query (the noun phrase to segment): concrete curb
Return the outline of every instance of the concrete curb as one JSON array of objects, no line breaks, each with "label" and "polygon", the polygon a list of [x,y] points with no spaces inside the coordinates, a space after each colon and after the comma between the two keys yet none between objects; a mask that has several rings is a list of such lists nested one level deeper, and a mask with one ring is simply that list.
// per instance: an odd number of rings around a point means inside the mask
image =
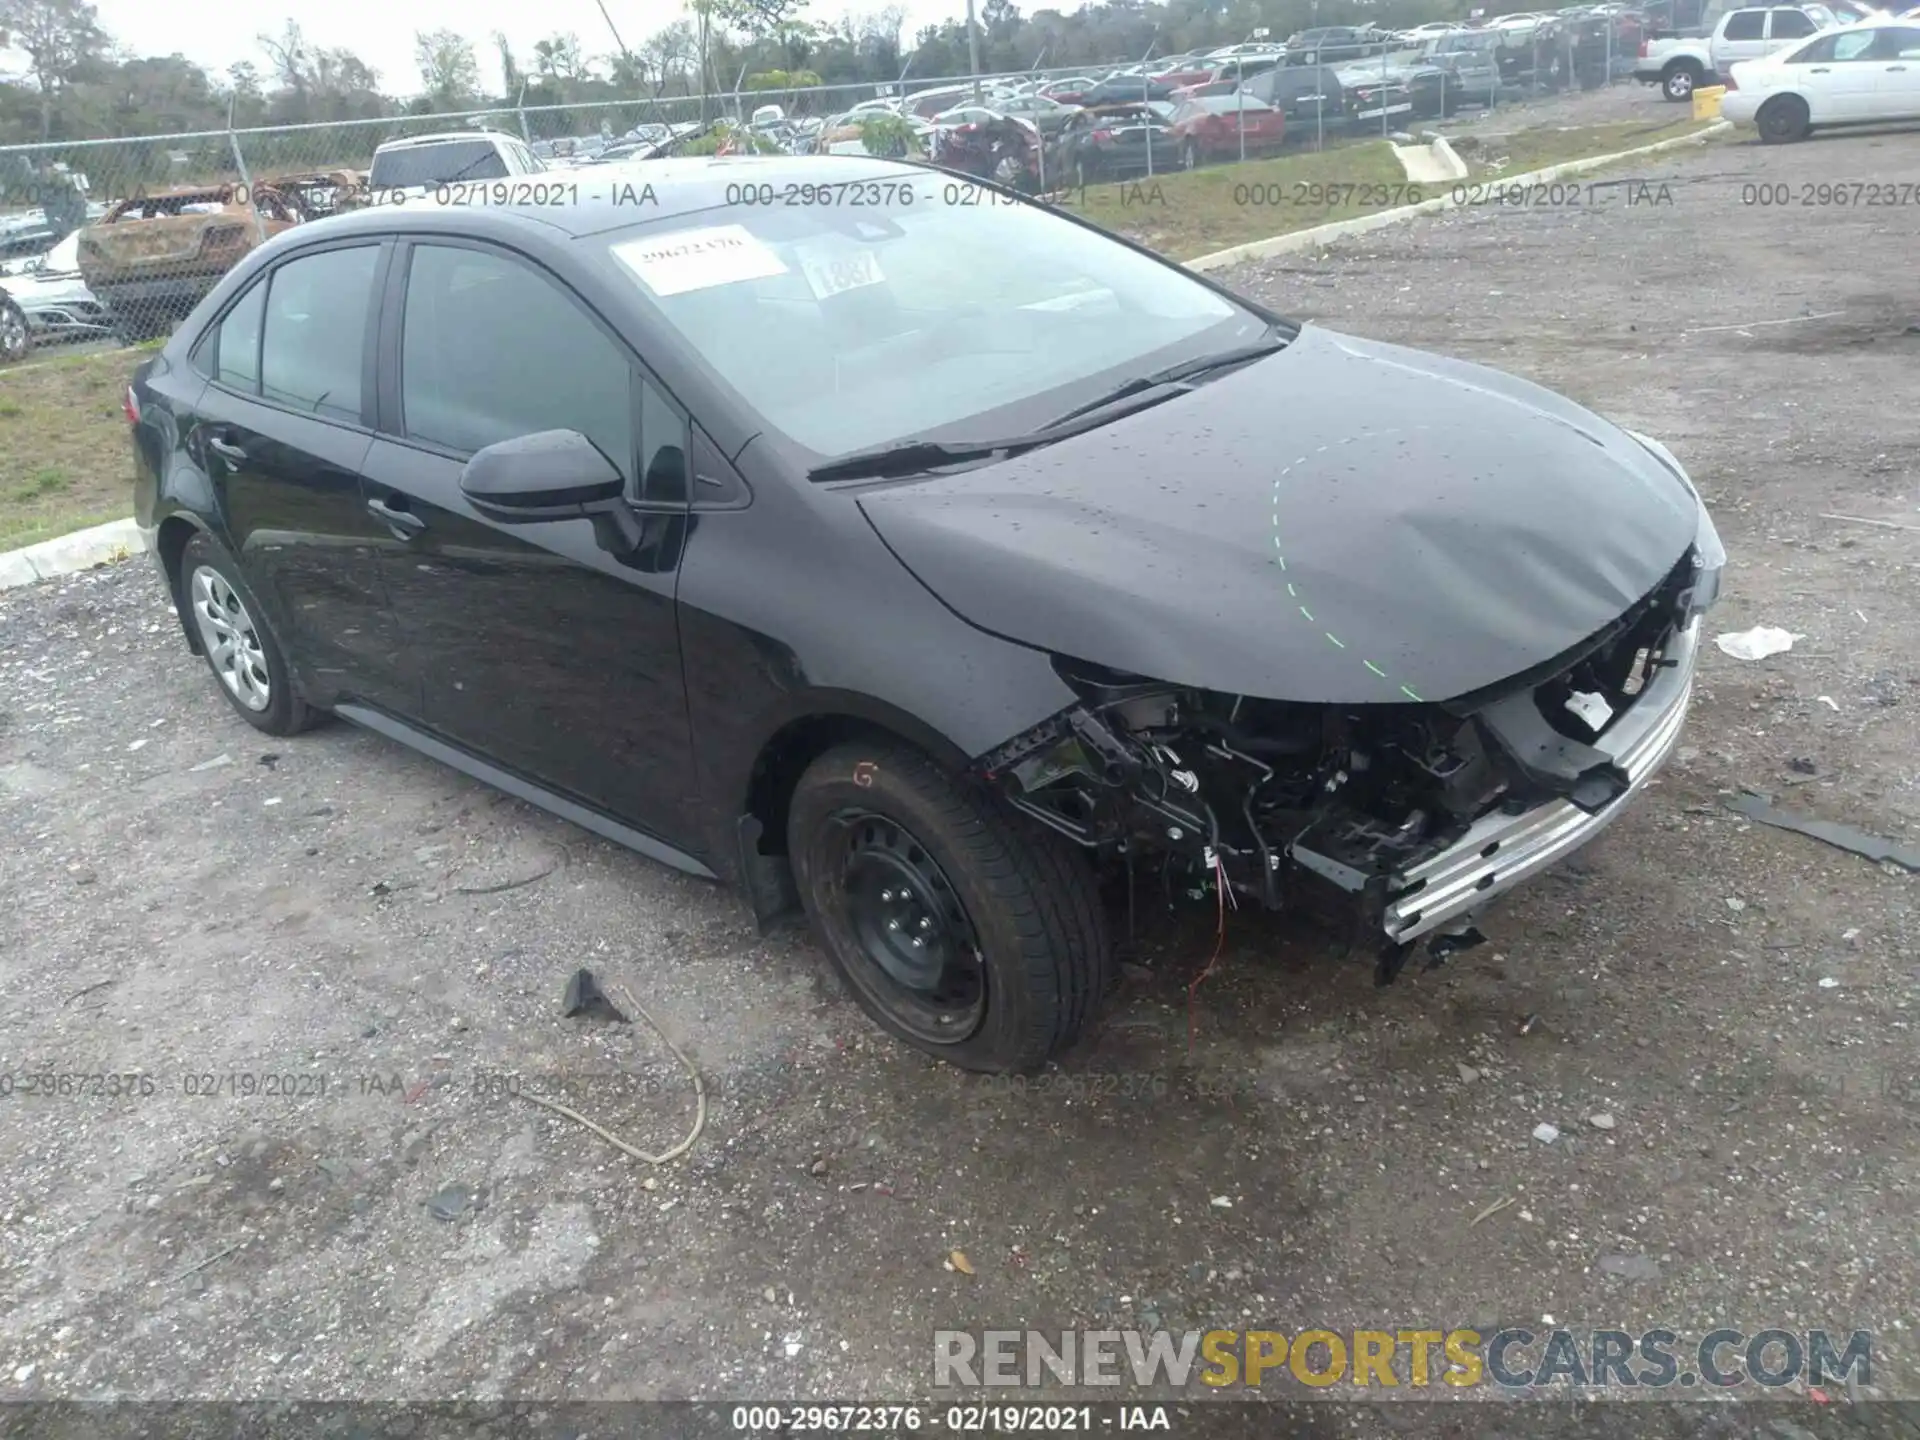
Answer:
[{"label": "concrete curb", "polygon": [[[1316,248],[1346,237],[1370,232],[1422,215],[1438,213],[1458,204],[1450,192],[1429,200],[1235,246],[1183,262],[1186,268],[1204,272],[1230,267],[1243,262]],[[1533,185],[1595,170],[1626,160],[1700,143],[1733,127],[1725,120],[1698,132],[1625,151],[1571,161],[1525,174],[1499,177],[1499,185]]]},{"label": "concrete curb", "polygon": [[12,588],[74,573],[126,558],[144,548],[135,520],[130,517],[58,537],[14,551],[0,553],[0,589]]},{"label": "concrete curb", "polygon": [[1469,167],[1459,156],[1445,136],[1437,134],[1432,142],[1433,149],[1457,180],[1462,181],[1466,180],[1470,173]]}]

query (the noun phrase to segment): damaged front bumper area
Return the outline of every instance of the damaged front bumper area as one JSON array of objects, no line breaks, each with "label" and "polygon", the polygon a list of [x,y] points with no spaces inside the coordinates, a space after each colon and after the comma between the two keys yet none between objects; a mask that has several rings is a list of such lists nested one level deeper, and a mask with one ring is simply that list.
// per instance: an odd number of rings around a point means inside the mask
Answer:
[{"label": "damaged front bumper area", "polygon": [[1442,703],[1329,705],[1282,702],[1175,687],[1061,658],[1054,663],[1083,701],[981,759],[977,768],[1016,808],[1115,862],[1177,877],[1182,888],[1328,917],[1380,957],[1382,979],[1391,978],[1416,940],[1427,939],[1436,958],[1457,947],[1484,905],[1593,840],[1658,769],[1678,742],[1690,703],[1703,612],[1715,600],[1724,555],[1703,516],[1703,539],[1644,600],[1571,651],[1489,690]]}]

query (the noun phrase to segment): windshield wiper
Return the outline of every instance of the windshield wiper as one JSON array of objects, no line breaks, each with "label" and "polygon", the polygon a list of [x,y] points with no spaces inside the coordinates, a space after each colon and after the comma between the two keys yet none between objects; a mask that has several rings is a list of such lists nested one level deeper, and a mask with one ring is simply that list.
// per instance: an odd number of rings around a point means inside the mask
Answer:
[{"label": "windshield wiper", "polygon": [[1288,342],[1283,338],[1271,334],[1261,341],[1191,359],[1124,382],[1102,395],[1070,410],[1039,427],[1041,431],[1050,431],[1088,414],[1145,392],[1166,387],[1192,388],[1185,383],[1211,371],[1261,358],[1283,349]]},{"label": "windshield wiper", "polygon": [[1169,389],[1178,394],[1192,387],[1185,382],[1207,372],[1271,355],[1289,342],[1271,335],[1263,341],[1199,357],[1126,382],[1102,396],[1052,420],[1026,435],[976,442],[903,441],[852,452],[808,470],[808,480],[818,482],[913,475],[946,466],[1006,458],[1066,439],[1104,423],[1086,418],[1110,406],[1152,390]]},{"label": "windshield wiper", "polygon": [[923,440],[911,440],[855,451],[808,470],[808,480],[818,482],[859,478],[878,478],[916,474],[945,466],[995,458],[1061,437],[1024,436],[1002,441],[947,443]]}]

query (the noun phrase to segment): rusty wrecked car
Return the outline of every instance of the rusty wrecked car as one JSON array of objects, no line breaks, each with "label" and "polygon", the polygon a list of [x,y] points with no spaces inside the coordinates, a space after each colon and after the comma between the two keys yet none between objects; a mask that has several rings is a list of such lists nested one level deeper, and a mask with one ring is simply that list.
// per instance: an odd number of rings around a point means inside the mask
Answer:
[{"label": "rusty wrecked car", "polygon": [[192,310],[231,268],[258,245],[312,216],[298,188],[236,182],[171,188],[122,199],[81,233],[78,250],[80,272],[89,290],[107,309],[117,334],[134,341],[163,333]]}]

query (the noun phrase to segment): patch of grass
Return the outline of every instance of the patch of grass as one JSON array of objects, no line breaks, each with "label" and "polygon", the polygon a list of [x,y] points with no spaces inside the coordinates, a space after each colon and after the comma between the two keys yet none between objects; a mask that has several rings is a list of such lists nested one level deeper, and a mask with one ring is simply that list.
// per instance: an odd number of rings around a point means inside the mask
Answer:
[{"label": "patch of grass", "polygon": [[[1693,120],[1688,113],[1674,119],[1656,122],[1635,120],[1571,127],[1536,125],[1495,134],[1477,130],[1471,137],[1450,137],[1476,181],[1529,173],[1566,162],[1630,150],[1703,131],[1715,122]],[[1458,150],[1463,138],[1478,141],[1465,150]]]},{"label": "patch of grass", "polygon": [[121,406],[122,393],[135,361],[121,352],[33,360],[21,368],[0,369],[0,550],[13,549],[132,514],[133,455]]},{"label": "patch of grass", "polygon": [[1371,141],[1130,181],[1106,183],[1068,194],[1060,207],[1181,261],[1241,244],[1405,204],[1442,193],[1437,187],[1412,187],[1387,142]]}]

